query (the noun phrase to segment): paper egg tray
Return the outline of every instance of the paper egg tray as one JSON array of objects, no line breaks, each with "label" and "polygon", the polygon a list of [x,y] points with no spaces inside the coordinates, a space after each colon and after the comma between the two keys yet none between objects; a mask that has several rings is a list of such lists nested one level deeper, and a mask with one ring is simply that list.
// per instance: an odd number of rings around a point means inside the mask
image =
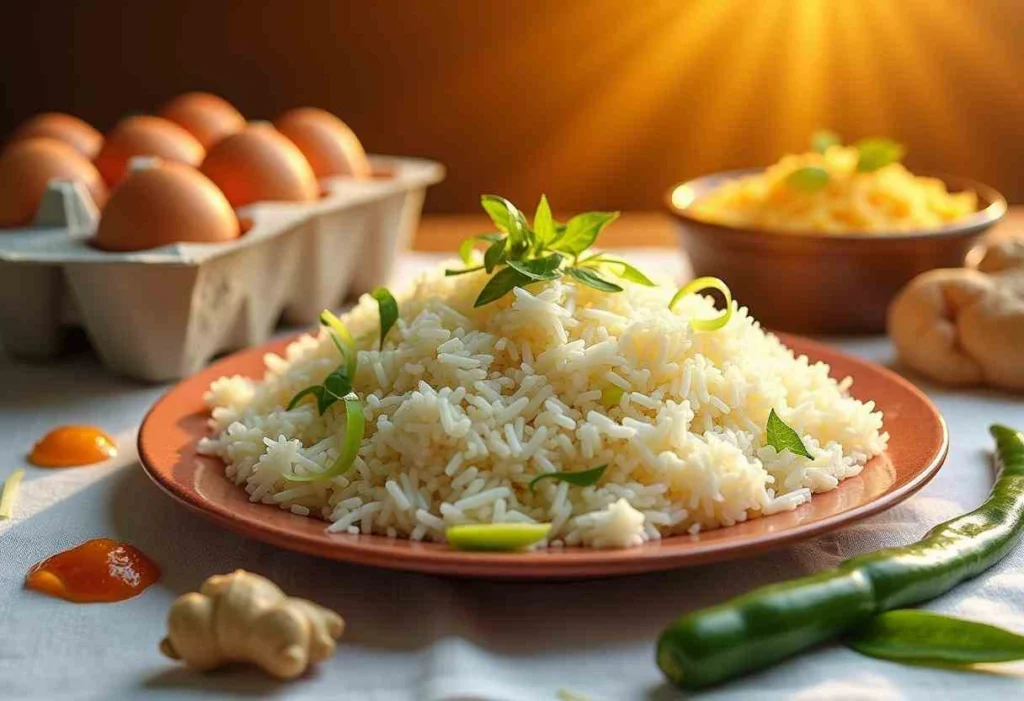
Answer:
[{"label": "paper egg tray", "polygon": [[280,320],[293,324],[315,324],[321,309],[336,306],[349,295],[366,292],[387,279],[399,254],[407,249],[418,223],[427,187],[444,179],[444,167],[437,163],[417,159],[373,157],[374,171],[389,173],[389,177],[360,180],[338,178],[321,181],[326,195],[314,203],[258,203],[238,210],[239,218],[253,222],[244,235],[233,242],[211,244],[181,243],[133,253],[103,252],[88,245],[99,217],[82,187],[71,182],[52,182],[31,229],[0,230],[0,341],[7,352],[18,357],[47,358],[61,353],[68,326],[81,325],[104,364],[117,373],[147,381],[166,381],[195,373],[217,354],[265,342]]}]

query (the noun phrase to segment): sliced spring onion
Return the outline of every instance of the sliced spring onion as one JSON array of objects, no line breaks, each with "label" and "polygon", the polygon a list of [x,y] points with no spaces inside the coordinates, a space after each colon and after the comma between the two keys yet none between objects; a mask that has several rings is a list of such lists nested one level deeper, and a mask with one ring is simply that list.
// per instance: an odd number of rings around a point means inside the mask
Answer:
[{"label": "sliced spring onion", "polygon": [[450,545],[458,549],[471,550],[505,551],[522,549],[542,541],[548,534],[552,524],[522,523],[497,523],[493,524],[472,524],[451,526],[446,531],[446,537]]},{"label": "sliced spring onion", "polygon": [[24,476],[24,469],[17,469],[4,481],[2,495],[0,495],[0,519],[10,519],[13,515],[20,484]]},{"label": "sliced spring onion", "polygon": [[346,361],[348,377],[354,381],[357,367],[357,354],[353,337],[343,322],[329,310],[325,309],[321,312],[320,323],[330,329],[332,340]]},{"label": "sliced spring onion", "polygon": [[709,276],[695,279],[683,287],[674,295],[669,304],[669,309],[673,310],[680,300],[690,294],[709,289],[716,289],[725,296],[725,308],[718,316],[708,319],[694,319],[690,320],[691,327],[699,331],[715,331],[725,326],[731,318],[733,311],[733,302],[731,292],[725,282],[718,278]]},{"label": "sliced spring onion", "polygon": [[363,411],[363,402],[352,392],[343,398],[346,409],[346,427],[343,445],[335,462],[324,472],[302,475],[289,474],[284,476],[288,481],[304,482],[319,481],[332,479],[345,473],[352,467],[360,449],[365,425],[365,417]]}]

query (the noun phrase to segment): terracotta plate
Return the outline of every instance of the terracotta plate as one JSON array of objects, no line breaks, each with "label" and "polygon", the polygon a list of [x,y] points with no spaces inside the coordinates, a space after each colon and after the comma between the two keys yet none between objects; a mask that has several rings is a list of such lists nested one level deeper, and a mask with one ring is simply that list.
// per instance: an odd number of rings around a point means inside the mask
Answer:
[{"label": "terracotta plate", "polygon": [[499,554],[459,552],[444,545],[368,536],[326,533],[323,521],[297,516],[273,506],[250,503],[244,490],[226,479],[221,461],[195,454],[197,442],[207,431],[202,395],[214,378],[232,374],[261,377],[265,352],[281,352],[291,338],[232,355],[178,384],[154,406],[143,422],[139,436],[139,453],[147,474],[172,497],[227,528],[275,545],[323,557],[375,566],[459,576],[526,578],[566,578],[599,577],[644,572],[747,556],[833,530],[887,509],[916,492],[934,476],[945,458],[948,446],[947,429],[938,411],[922,392],[894,373],[806,339],[780,334],[784,342],[797,352],[831,364],[833,377],[853,376],[855,396],[873,399],[885,415],[885,427],[891,436],[887,453],[872,460],[859,476],[845,480],[836,490],[815,496],[811,502],[791,511],[694,536],[676,536],[628,550],[554,549],[536,552]]}]

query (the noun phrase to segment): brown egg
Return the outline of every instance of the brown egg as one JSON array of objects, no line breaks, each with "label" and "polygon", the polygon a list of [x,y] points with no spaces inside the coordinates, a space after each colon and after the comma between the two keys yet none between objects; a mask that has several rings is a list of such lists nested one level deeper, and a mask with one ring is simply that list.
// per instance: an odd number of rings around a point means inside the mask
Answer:
[{"label": "brown egg", "polygon": [[240,234],[239,222],[224,195],[212,182],[193,167],[178,163],[157,161],[142,168],[133,169],[113,193],[102,215],[93,243],[96,247],[110,251],[138,251],[178,242],[223,242],[237,238]]},{"label": "brown egg", "polygon": [[50,181],[54,179],[76,180],[84,185],[98,207],[102,207],[107,200],[107,188],[95,166],[71,146],[61,141],[49,138],[34,138],[17,142],[7,147],[0,156],[0,227],[17,227],[29,225],[34,217]]},{"label": "brown egg", "polygon": [[306,157],[318,178],[341,175],[363,178],[371,177],[371,167],[364,149],[355,134],[341,119],[326,111],[315,108],[296,108],[281,115],[275,122],[277,129],[294,142]]},{"label": "brown egg", "polygon": [[213,147],[202,164],[201,169],[223,192],[232,206],[239,207],[261,201],[310,201],[319,197],[319,187],[312,169],[300,150],[288,139],[268,124],[252,124],[241,132],[226,138]]},{"label": "brown egg", "polygon": [[213,94],[202,92],[189,92],[176,97],[163,106],[159,115],[185,128],[207,149],[225,137],[245,129],[246,121],[243,115],[233,106],[225,100]]},{"label": "brown egg", "polygon": [[101,133],[83,120],[68,114],[51,112],[36,115],[22,123],[16,130],[10,139],[10,143],[38,137],[52,138],[67,143],[88,159],[93,159],[99,151],[104,140]]},{"label": "brown egg", "polygon": [[135,156],[155,156],[165,160],[197,165],[203,160],[205,150],[196,138],[181,126],[160,117],[144,116],[133,116],[121,120],[108,135],[94,162],[108,184],[112,187],[118,184],[127,172],[128,161]]}]

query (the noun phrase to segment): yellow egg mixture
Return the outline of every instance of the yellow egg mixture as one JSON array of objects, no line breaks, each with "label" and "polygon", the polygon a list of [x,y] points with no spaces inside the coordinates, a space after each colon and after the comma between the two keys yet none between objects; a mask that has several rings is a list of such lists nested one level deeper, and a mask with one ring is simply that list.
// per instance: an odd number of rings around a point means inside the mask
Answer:
[{"label": "yellow egg mixture", "polygon": [[[940,179],[916,176],[900,163],[892,163],[870,172],[857,172],[858,150],[854,146],[830,146],[824,153],[812,152],[786,156],[763,172],[726,183],[695,203],[691,211],[698,218],[725,225],[797,232],[843,233],[848,232],[881,234],[940,228],[977,211],[977,195],[972,191],[950,193]],[[810,167],[823,168],[828,174],[828,181],[819,189],[809,190],[796,187],[787,178],[796,170]]]}]

